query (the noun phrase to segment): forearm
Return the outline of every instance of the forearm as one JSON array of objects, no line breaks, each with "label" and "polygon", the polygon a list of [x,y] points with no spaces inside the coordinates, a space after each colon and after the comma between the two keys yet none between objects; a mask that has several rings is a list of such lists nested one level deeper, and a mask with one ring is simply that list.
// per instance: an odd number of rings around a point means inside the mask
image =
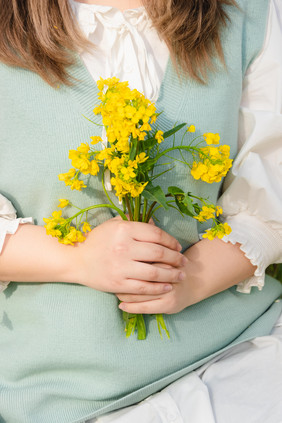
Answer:
[{"label": "forearm", "polygon": [[5,242],[4,247],[0,255],[0,280],[4,281],[29,282],[75,282],[75,276],[73,270],[73,265],[75,257],[75,248],[65,245],[59,244],[56,239],[46,235],[46,231],[43,227],[30,225],[21,225],[14,235],[7,235]]},{"label": "forearm", "polygon": [[[29,282],[67,282],[81,284],[102,291],[116,293],[121,292],[144,293],[153,294],[165,292],[170,288],[170,282],[182,280],[185,276],[180,268],[186,261],[180,251],[181,247],[175,239],[165,232],[154,226],[139,222],[125,222],[119,219],[113,218],[99,225],[85,236],[86,240],[73,246],[60,244],[57,239],[47,236],[44,227],[28,225],[21,226],[14,235],[8,236],[5,241],[4,247],[0,255],[0,280],[4,281]],[[169,266],[165,269],[157,269],[151,264],[151,260],[156,261],[158,259]]]},{"label": "forearm", "polygon": [[197,243],[187,250],[184,254],[189,261],[185,267],[186,278],[188,299],[188,305],[198,302],[215,294],[231,287],[253,275],[256,269],[240,249],[240,244],[226,243],[216,238],[212,241],[205,239]]}]

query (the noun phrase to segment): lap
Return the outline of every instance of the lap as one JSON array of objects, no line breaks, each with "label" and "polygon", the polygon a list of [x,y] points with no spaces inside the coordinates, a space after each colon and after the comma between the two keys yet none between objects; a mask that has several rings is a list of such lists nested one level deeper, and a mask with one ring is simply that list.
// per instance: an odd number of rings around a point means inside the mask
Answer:
[{"label": "lap", "polygon": [[140,403],[108,414],[89,421],[87,423],[213,423],[269,423],[282,423],[282,313],[270,335],[256,338],[250,341],[244,342],[223,353],[201,367],[171,384],[161,391],[151,396]]}]

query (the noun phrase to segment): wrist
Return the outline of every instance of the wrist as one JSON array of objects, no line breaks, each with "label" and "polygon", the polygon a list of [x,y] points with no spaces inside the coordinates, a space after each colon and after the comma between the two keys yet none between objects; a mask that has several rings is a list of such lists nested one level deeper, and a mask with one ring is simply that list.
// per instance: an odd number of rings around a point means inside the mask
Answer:
[{"label": "wrist", "polygon": [[188,249],[184,254],[189,261],[184,268],[186,274],[187,292],[187,301],[189,301],[189,305],[193,304],[218,293],[235,285],[254,274],[256,268],[244,254],[240,249],[240,244],[236,244],[226,243],[217,238],[212,241],[205,239],[198,242]]}]

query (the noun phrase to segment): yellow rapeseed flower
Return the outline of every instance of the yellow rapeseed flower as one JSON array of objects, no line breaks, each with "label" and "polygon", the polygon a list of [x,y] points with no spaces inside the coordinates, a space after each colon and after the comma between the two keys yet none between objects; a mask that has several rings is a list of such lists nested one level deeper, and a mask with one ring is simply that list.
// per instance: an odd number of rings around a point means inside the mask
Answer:
[{"label": "yellow rapeseed flower", "polygon": [[100,142],[102,142],[102,138],[99,136],[92,136],[90,137],[92,141],[91,140],[91,144],[95,144],[94,145]]},{"label": "yellow rapeseed flower", "polygon": [[83,242],[86,238],[82,235],[81,231],[79,231],[75,228],[74,227],[70,227],[70,229],[68,233],[59,241],[62,243],[68,245],[73,245],[77,242]]},{"label": "yellow rapeseed flower", "polygon": [[208,168],[204,163],[200,162],[198,163],[194,161],[193,164],[191,171],[191,175],[197,180],[201,178],[202,178],[203,175],[207,173],[208,169]]},{"label": "yellow rapeseed flower", "polygon": [[78,152],[80,153],[87,154],[89,152],[90,148],[88,143],[81,143],[81,144],[77,149]]},{"label": "yellow rapeseed flower", "polygon": [[69,155],[70,160],[71,158],[72,166],[77,169],[81,172],[85,174],[88,174],[89,172],[89,168],[90,164],[89,155],[87,154],[82,154],[75,150],[70,150]]},{"label": "yellow rapeseed flower", "polygon": [[147,157],[145,152],[143,152],[137,155],[135,160],[137,164],[138,163],[142,163],[146,161],[149,157],[148,155]]},{"label": "yellow rapeseed flower", "polygon": [[212,240],[216,237],[218,237],[220,239],[227,235],[231,233],[231,227],[226,223],[222,223],[218,224],[214,227],[205,231],[207,233],[203,234],[203,238],[208,238],[206,239]]},{"label": "yellow rapeseed flower", "polygon": [[221,207],[220,206],[216,206],[216,216],[218,216],[223,213],[223,211]]},{"label": "yellow rapeseed flower", "polygon": [[72,190],[76,190],[81,191],[81,189],[87,187],[84,183],[83,181],[76,180],[72,182],[71,187]]},{"label": "yellow rapeseed flower", "polygon": [[187,132],[189,132],[194,133],[196,129],[195,126],[196,125],[189,125],[191,126],[187,127]]},{"label": "yellow rapeseed flower", "polygon": [[158,130],[155,136],[155,140],[156,139],[158,143],[160,143],[164,140],[163,135],[163,131],[159,130]]},{"label": "yellow rapeseed flower", "polygon": [[63,208],[69,205],[69,200],[65,199],[59,199],[59,203],[58,207]]},{"label": "yellow rapeseed flower", "polygon": [[215,217],[215,211],[216,211],[214,206],[212,205],[210,206],[203,206],[201,211],[200,212],[198,216],[194,216],[194,218],[201,222],[201,223],[206,221]]},{"label": "yellow rapeseed flower", "polygon": [[82,230],[84,233],[89,232],[91,231],[91,227],[88,222],[84,222],[82,228]]},{"label": "yellow rapeseed flower", "polygon": [[46,224],[44,226],[46,230],[47,235],[50,235],[59,239],[62,237],[62,232],[67,223],[66,219],[62,218],[62,211],[54,211],[51,218],[43,218],[43,220]]},{"label": "yellow rapeseed flower", "polygon": [[99,167],[98,163],[94,160],[93,159],[90,163],[89,170],[89,174],[93,176],[97,175],[99,171]]},{"label": "yellow rapeseed flower", "polygon": [[127,181],[128,181],[136,176],[136,175],[132,167],[122,167],[120,170],[121,173],[124,180]]},{"label": "yellow rapeseed flower", "polygon": [[149,131],[151,130],[151,126],[147,123],[145,123],[140,127],[140,131]]},{"label": "yellow rapeseed flower", "polygon": [[194,161],[191,171],[192,176],[196,179],[200,179],[207,183],[220,182],[223,176],[225,176],[232,165],[232,161],[233,160],[229,159],[230,147],[226,145],[221,146],[217,147],[210,146],[199,149],[199,153],[200,161],[198,162]]},{"label": "yellow rapeseed flower", "polygon": [[71,179],[75,176],[76,172],[76,170],[72,168],[68,171],[69,172],[63,173],[58,175],[58,177],[60,181],[64,181],[67,186],[72,184]]},{"label": "yellow rapeseed flower", "polygon": [[212,133],[204,133],[203,136],[207,144],[211,145],[212,144],[219,144],[220,138],[219,134],[217,132],[216,134]]},{"label": "yellow rapeseed flower", "polygon": [[[155,105],[146,99],[144,95],[136,90],[131,90],[128,86],[128,82],[121,82],[116,78],[110,78],[105,80],[101,79],[98,82],[99,94],[102,104],[94,109],[94,114],[101,114],[102,118],[103,124],[106,129],[108,141],[111,145],[115,145],[117,151],[121,153],[129,153],[131,138],[140,140],[144,140],[147,134],[151,129],[151,124],[156,118],[156,110]],[[159,137],[159,142],[162,140]]]}]

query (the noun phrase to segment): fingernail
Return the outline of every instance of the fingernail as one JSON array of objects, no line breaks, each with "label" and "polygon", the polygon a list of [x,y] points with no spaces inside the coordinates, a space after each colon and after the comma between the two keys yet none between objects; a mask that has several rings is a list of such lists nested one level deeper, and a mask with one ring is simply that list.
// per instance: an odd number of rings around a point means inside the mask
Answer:
[{"label": "fingernail", "polygon": [[188,259],[184,256],[182,258],[182,264],[183,266],[188,263]]},{"label": "fingernail", "polygon": [[120,305],[118,306],[121,310],[125,310],[124,303],[120,303],[122,304],[118,304]]},{"label": "fingernail", "polygon": [[179,277],[179,279],[180,281],[184,280],[186,276],[184,272],[180,272]]},{"label": "fingernail", "polygon": [[163,292],[168,292],[172,290],[172,286],[170,284],[166,284],[168,285],[165,285],[163,289],[165,291]]},{"label": "fingernail", "polygon": [[182,249],[182,247],[180,243],[178,241],[177,247],[180,252]]}]

